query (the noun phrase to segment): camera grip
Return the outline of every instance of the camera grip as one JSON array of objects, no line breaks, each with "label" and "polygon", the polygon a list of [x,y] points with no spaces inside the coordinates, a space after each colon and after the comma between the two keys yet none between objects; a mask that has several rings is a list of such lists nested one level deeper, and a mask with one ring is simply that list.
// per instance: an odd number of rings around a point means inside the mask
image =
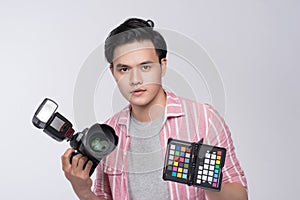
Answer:
[{"label": "camera grip", "polygon": [[[85,164],[84,163],[83,169],[85,169],[86,165],[89,160],[92,161],[93,164],[90,170],[89,175],[90,176],[92,175],[96,168],[99,163],[99,161],[94,161],[90,159],[90,158],[86,156],[88,159]],[[80,152],[75,151],[71,153],[70,158],[70,164],[72,164],[72,160],[75,155],[80,154]],[[84,154],[83,156],[85,156]]]}]

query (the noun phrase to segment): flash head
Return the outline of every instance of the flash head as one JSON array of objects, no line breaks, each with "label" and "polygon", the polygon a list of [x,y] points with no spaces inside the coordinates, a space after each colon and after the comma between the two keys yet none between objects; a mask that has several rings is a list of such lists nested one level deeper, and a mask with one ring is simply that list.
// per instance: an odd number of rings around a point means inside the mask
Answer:
[{"label": "flash head", "polygon": [[34,115],[32,119],[33,124],[38,128],[43,129],[44,132],[54,139],[58,141],[62,141],[65,139],[69,139],[72,135],[74,132],[71,122],[69,122],[66,118],[56,111],[59,105],[52,100],[47,98],[45,98],[43,102],[40,105]]},{"label": "flash head", "polygon": [[53,115],[57,109],[58,107],[58,106],[53,100],[46,98],[44,100],[38,108],[35,113],[32,120],[33,124],[38,128],[43,129],[45,128],[47,123]]}]

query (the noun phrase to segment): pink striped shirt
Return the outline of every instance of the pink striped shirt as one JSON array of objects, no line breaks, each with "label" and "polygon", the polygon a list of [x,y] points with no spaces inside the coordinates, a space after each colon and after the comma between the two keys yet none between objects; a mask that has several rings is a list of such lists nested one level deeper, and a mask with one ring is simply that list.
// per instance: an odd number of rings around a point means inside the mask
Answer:
[{"label": "pink striped shirt", "polygon": [[[227,149],[225,164],[223,170],[223,182],[236,182],[241,183],[247,190],[247,182],[243,171],[236,156],[230,132],[222,117],[208,104],[203,104],[187,99],[179,97],[170,92],[166,91],[166,104],[163,127],[160,132],[160,138],[163,151],[165,154],[168,138],[173,138],[193,142],[197,142],[204,137],[204,144],[219,146]],[[108,120],[106,123],[114,128],[119,138],[119,143],[117,147],[114,151],[101,161],[97,168],[97,173],[94,185],[94,191],[97,196],[103,196],[107,199],[125,200],[129,200],[128,187],[128,177],[127,154],[130,143],[130,135],[128,131],[130,114],[130,106],[128,106]],[[167,181],[170,199],[174,200],[181,199],[194,199],[203,200],[207,198],[203,189],[174,182]]]}]

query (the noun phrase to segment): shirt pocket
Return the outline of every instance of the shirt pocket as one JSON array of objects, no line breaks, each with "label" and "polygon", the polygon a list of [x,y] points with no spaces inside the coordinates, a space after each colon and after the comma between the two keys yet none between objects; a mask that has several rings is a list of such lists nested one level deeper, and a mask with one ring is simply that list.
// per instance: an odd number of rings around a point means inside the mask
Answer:
[{"label": "shirt pocket", "polygon": [[117,169],[115,169],[109,166],[105,166],[107,167],[104,167],[104,173],[108,175],[109,176],[121,176],[123,172],[123,170]]}]

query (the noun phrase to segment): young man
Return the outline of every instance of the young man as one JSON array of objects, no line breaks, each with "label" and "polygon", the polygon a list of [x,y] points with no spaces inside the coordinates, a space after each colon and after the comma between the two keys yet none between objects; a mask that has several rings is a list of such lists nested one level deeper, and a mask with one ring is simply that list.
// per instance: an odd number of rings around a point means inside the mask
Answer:
[{"label": "young man", "polygon": [[[117,83],[122,94],[129,102],[128,106],[108,120],[106,123],[114,128],[119,138],[119,143],[116,149],[98,164],[96,179],[94,185],[94,193],[91,189],[92,181],[89,176],[89,171],[92,163],[80,154],[73,157],[71,165],[69,160],[72,149],[68,149],[62,157],[63,169],[67,178],[71,183],[75,192],[80,199],[199,199],[224,200],[247,199],[247,182],[235,154],[230,132],[224,121],[214,109],[209,104],[203,104],[179,97],[163,88],[161,82],[166,71],[167,59],[166,61],[167,49],[165,40],[157,31],[153,30],[154,22],[133,18],[127,20],[111,32],[105,43],[105,55],[110,65],[111,72]],[[167,142],[170,137],[191,142],[197,142],[203,137],[204,143],[223,147],[227,149],[227,155],[223,172],[223,180],[221,192],[214,192],[162,179],[162,171]],[[82,168],[86,162],[86,167]]]}]

